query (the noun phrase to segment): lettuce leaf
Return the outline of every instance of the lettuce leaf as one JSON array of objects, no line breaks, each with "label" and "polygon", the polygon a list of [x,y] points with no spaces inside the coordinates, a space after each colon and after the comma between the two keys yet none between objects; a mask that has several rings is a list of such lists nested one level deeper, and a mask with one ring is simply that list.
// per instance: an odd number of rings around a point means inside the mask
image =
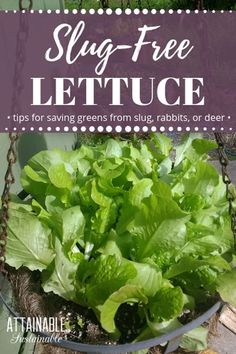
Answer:
[{"label": "lettuce leaf", "polygon": [[229,303],[236,307],[236,286],[235,288],[236,280],[236,269],[235,267],[232,271],[225,273],[220,276],[217,281],[217,290],[224,301]]},{"label": "lettuce leaf", "polygon": [[[54,260],[42,274],[42,286],[45,292],[53,292],[58,295],[69,301],[77,302],[76,298],[75,289],[75,279],[76,271],[78,267],[78,264],[71,262],[68,258],[58,238],[55,238],[55,249],[56,255]],[[80,259],[83,259],[82,254]]]},{"label": "lettuce leaf", "polygon": [[148,301],[147,297],[146,297],[138,286],[131,285],[127,285],[122,287],[117,291],[113,293],[99,309],[101,314],[100,319],[102,327],[108,332],[117,334],[117,329],[114,320],[115,315],[120,305],[127,302],[130,303],[139,303],[146,304]]},{"label": "lettuce leaf", "polygon": [[47,226],[41,223],[33,213],[25,209],[25,205],[18,204],[18,209],[14,209],[11,207],[8,225],[8,235],[6,255],[6,260],[9,265],[17,269],[22,266],[26,266],[31,270],[42,270],[46,269],[54,258],[55,254],[53,247],[53,239],[51,231]]}]

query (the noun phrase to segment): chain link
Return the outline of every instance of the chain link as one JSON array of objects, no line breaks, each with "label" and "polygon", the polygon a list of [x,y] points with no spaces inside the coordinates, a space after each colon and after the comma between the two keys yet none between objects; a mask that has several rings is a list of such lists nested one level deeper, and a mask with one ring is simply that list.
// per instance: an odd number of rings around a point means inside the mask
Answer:
[{"label": "chain link", "polygon": [[[9,149],[7,155],[7,161],[8,167],[5,176],[5,183],[1,199],[1,203],[2,205],[0,219],[1,223],[0,238],[0,272],[7,274],[5,268],[5,263],[6,257],[5,257],[7,237],[7,225],[9,217],[10,189],[15,180],[13,172],[13,166],[16,162],[17,157],[16,150],[16,143],[18,139],[18,133],[10,133],[9,136],[10,144]],[[14,80],[13,84],[15,88],[13,95],[12,102],[12,115],[17,114],[20,110],[19,98],[23,89],[22,80],[22,74],[25,61],[26,46],[26,42],[28,37],[29,30],[27,16],[20,16],[20,29],[17,36],[17,43],[16,58],[17,58],[14,75]],[[31,10],[33,5],[33,0],[28,0],[28,6],[26,9],[23,5],[23,0],[19,0],[19,11],[27,10]]]},{"label": "chain link", "polygon": [[236,210],[234,206],[235,197],[235,193],[232,184],[231,179],[229,175],[228,169],[229,161],[227,156],[225,152],[225,142],[222,134],[220,133],[215,133],[215,138],[218,145],[218,150],[219,160],[221,167],[223,183],[224,182],[226,186],[226,198],[229,204],[229,213],[231,220],[231,227],[234,239],[234,245],[236,251]]},{"label": "chain link", "polygon": [[204,9],[204,1],[202,0],[197,0],[197,8],[199,11]]},{"label": "chain link", "polygon": [[28,6],[26,7],[24,7],[23,2],[24,4],[24,0],[19,0],[19,9],[20,11],[27,10],[29,11],[32,10],[33,4],[33,0],[27,0],[28,2]]},{"label": "chain link", "polygon": [[110,8],[109,7],[109,0],[100,0],[101,7],[104,9]]}]

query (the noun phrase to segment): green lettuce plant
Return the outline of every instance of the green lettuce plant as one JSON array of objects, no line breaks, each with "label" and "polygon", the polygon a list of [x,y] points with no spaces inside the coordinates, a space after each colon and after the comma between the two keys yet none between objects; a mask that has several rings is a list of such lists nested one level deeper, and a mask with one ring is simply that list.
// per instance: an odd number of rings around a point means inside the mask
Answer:
[{"label": "green lettuce plant", "polygon": [[157,133],[148,139],[132,142],[109,138],[104,144],[93,147],[85,145],[74,151],[43,151],[34,156],[22,170],[21,181],[24,190],[30,194],[26,202],[13,197],[11,201],[7,248],[7,263],[17,269],[22,266],[41,272],[42,286],[45,292],[52,292],[68,300],[92,309],[100,322],[101,326],[117,340],[120,336],[116,316],[121,304],[127,304],[136,311],[140,321],[136,341],[146,339],[166,332],[181,325],[181,315],[208,306],[210,300],[220,296],[236,307],[236,276],[234,248],[224,184],[216,169],[208,160],[208,153],[217,146],[214,142],[202,139],[200,135],[184,135],[180,144],[174,147],[170,138]]}]

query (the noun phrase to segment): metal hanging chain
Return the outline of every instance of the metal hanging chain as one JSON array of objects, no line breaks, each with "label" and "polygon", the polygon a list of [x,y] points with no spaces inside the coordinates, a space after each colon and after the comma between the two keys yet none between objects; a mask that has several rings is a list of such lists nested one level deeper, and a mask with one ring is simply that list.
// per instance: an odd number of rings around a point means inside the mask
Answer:
[{"label": "metal hanging chain", "polygon": [[[3,192],[1,198],[1,205],[2,203],[0,222],[1,222],[0,239],[0,272],[7,274],[5,268],[5,262],[6,258],[5,255],[6,251],[7,233],[9,214],[10,192],[11,187],[15,180],[13,172],[13,166],[16,162],[16,143],[18,139],[18,133],[10,133],[9,136],[10,144],[9,149],[7,155],[7,161],[8,167],[5,176],[5,183]],[[21,82],[22,73],[25,61],[25,44],[28,37],[29,28],[26,16],[20,16],[20,29],[17,36],[17,49],[16,56],[17,60],[15,68],[14,77],[14,84],[15,90],[13,94],[12,105],[12,115],[20,111],[19,103],[19,99],[23,86]],[[26,10],[31,11],[33,4],[33,0],[28,0],[29,4],[27,8],[23,7],[23,0],[19,0],[19,10],[21,11]]]},{"label": "metal hanging chain", "polygon": [[10,146],[7,154],[7,158],[8,166],[5,176],[5,184],[1,199],[2,204],[1,217],[1,222],[0,245],[0,272],[6,273],[5,267],[5,263],[6,257],[5,257],[7,237],[7,227],[9,216],[10,189],[12,185],[15,181],[13,173],[13,166],[16,161],[16,142],[18,138],[18,133],[10,133],[9,136],[10,142]]},{"label": "metal hanging chain", "polygon": [[[230,217],[231,225],[231,229],[233,234],[234,240],[234,247],[236,251],[236,209],[234,206],[235,196],[231,179],[229,175],[228,169],[229,161],[225,151],[225,142],[222,133],[215,133],[214,135],[218,146],[218,152],[219,160],[221,167],[222,178],[224,183],[226,187],[226,198],[228,202],[229,208],[228,207]],[[197,6],[198,10],[203,10],[204,8],[204,0],[198,0],[197,2]]]},{"label": "metal hanging chain", "polygon": [[234,245],[236,251],[236,209],[234,205],[235,198],[235,194],[232,187],[232,183],[228,170],[229,161],[227,156],[225,152],[225,144],[223,136],[221,133],[215,133],[215,138],[218,145],[218,150],[219,160],[221,167],[223,182],[225,183],[226,187],[226,198],[229,204],[229,213],[231,220],[231,229],[233,234],[234,240]]}]

